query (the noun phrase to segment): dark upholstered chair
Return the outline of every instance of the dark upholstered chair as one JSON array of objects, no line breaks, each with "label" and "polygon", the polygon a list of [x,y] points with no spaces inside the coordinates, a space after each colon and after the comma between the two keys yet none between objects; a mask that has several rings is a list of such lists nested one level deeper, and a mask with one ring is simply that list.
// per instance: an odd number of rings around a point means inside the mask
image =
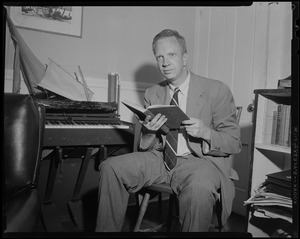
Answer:
[{"label": "dark upholstered chair", "polygon": [[[159,225],[154,228],[143,230],[139,230],[150,199],[158,195],[158,203],[161,210],[162,193],[169,194],[169,205],[167,223],[167,231],[170,231],[171,227],[171,223],[173,218],[178,218],[179,212],[177,197],[171,188],[170,184],[166,183],[160,184],[152,184],[150,187],[144,188],[139,192],[137,194],[138,201],[139,207],[139,212],[137,220],[134,228],[134,232],[142,231],[146,231],[150,232],[159,230],[164,224]],[[218,189],[219,197],[215,205],[214,209],[217,220],[217,227],[218,231],[222,231],[224,225],[222,225],[221,218],[222,207],[221,198],[221,189],[222,188]],[[238,105],[237,110],[237,120],[239,123],[241,117],[242,107]],[[173,214],[173,207],[175,203],[176,215]],[[212,223],[215,224],[215,218],[214,216]]]},{"label": "dark upholstered chair", "polygon": [[35,230],[41,218],[41,204],[37,192],[37,184],[39,176],[39,171],[43,141],[44,123],[44,119],[45,111],[43,106],[36,105],[31,96],[11,93],[4,93],[4,125],[3,144],[4,162],[2,161],[3,168],[2,185],[6,187],[2,191],[2,229],[3,233],[14,232],[31,232]]}]

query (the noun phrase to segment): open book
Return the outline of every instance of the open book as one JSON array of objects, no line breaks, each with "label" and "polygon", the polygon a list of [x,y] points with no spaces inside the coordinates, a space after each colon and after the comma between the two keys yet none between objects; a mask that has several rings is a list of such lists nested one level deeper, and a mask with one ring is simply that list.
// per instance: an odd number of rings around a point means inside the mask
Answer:
[{"label": "open book", "polygon": [[162,131],[166,133],[168,132],[168,129],[174,129],[179,128],[183,120],[188,120],[189,118],[178,106],[174,105],[152,105],[145,109],[143,106],[132,103],[126,101],[122,101],[123,104],[131,110],[134,114],[138,116],[139,119],[143,121],[148,115],[150,115],[152,120],[152,118],[159,113],[163,115],[165,115],[168,120],[167,121],[161,128]]}]

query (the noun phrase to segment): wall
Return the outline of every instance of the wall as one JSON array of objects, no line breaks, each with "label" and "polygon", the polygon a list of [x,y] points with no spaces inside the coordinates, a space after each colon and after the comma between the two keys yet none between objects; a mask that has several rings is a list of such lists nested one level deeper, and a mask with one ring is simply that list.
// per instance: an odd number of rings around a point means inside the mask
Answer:
[{"label": "wall", "polygon": [[[27,44],[42,63],[46,64],[49,57],[64,67],[80,65],[85,76],[100,79],[106,79],[108,73],[117,71],[121,76],[121,81],[140,82],[157,82],[161,79],[157,71],[151,47],[153,37],[160,31],[166,28],[172,28],[177,30],[186,37],[188,48],[192,58],[195,20],[195,7],[122,7],[84,6],[83,10],[82,37],[80,38],[18,28],[20,33]],[[12,69],[12,60],[13,44],[9,40],[6,61],[6,69]]]}]

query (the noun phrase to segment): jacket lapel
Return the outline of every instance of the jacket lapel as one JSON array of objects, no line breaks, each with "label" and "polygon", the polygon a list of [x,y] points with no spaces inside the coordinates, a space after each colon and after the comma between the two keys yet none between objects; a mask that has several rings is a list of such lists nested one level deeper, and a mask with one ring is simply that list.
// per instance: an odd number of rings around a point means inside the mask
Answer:
[{"label": "jacket lapel", "polygon": [[170,95],[169,88],[167,82],[168,81],[164,81],[159,85],[163,86],[159,88],[158,89],[156,93],[158,100],[157,104],[164,104],[168,105],[169,104],[171,99],[170,100]]},{"label": "jacket lapel", "polygon": [[203,106],[204,101],[202,99],[201,101],[201,96],[204,92],[203,87],[201,87],[201,82],[197,77],[195,74],[191,73],[190,79],[190,83],[188,92],[187,101],[187,114],[189,117],[198,118],[199,116],[199,114]]}]

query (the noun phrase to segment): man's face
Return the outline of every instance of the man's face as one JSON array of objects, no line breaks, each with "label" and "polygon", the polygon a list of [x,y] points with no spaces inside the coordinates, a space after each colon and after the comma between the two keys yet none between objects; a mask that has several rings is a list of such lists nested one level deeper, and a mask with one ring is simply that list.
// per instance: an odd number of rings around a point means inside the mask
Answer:
[{"label": "man's face", "polygon": [[166,37],[168,38],[159,39],[156,43],[154,50],[154,52],[158,67],[163,76],[171,83],[176,81],[177,82],[184,82],[186,75],[184,75],[186,71],[184,69],[184,65],[186,65],[187,57],[187,53],[183,53],[179,44],[175,37]]}]

